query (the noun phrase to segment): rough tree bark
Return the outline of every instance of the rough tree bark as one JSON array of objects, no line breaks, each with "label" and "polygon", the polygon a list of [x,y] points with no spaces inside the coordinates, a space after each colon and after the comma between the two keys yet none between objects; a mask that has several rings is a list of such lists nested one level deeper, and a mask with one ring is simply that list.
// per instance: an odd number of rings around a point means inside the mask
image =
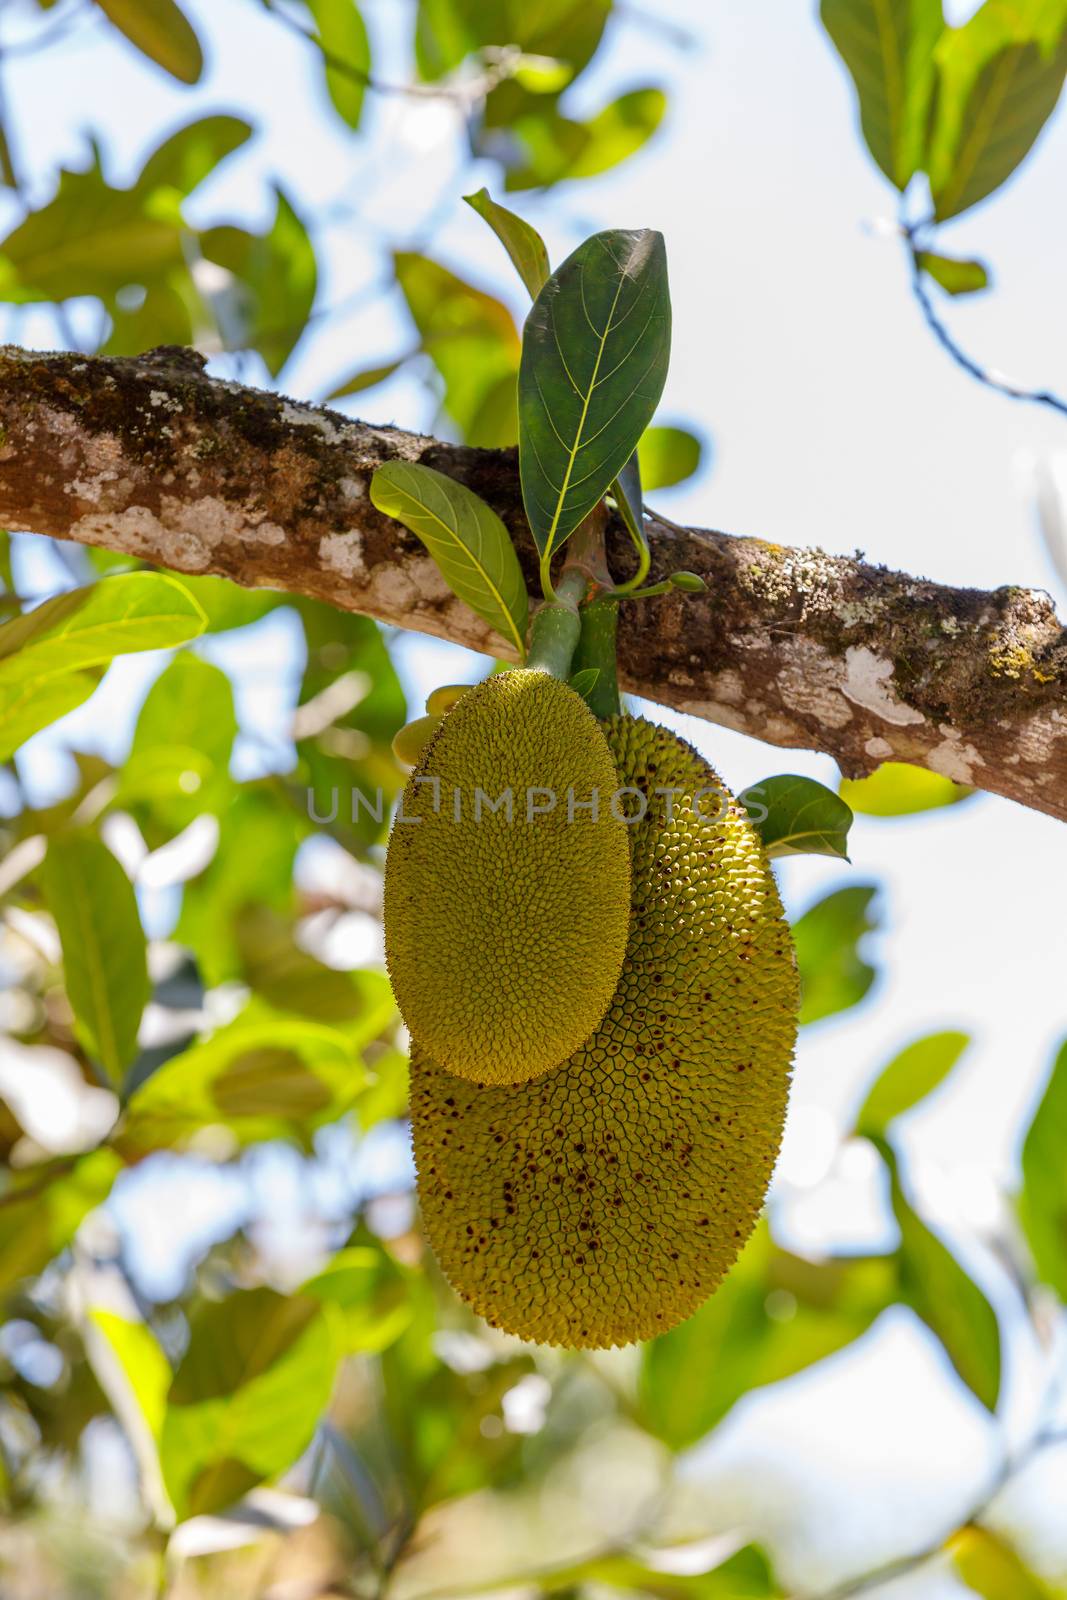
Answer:
[{"label": "rough tree bark", "polygon": [[[128,553],[179,572],[224,574],[240,584],[289,590],[503,656],[507,647],[450,593],[414,535],[373,509],[367,490],[374,468],[391,459],[419,460],[462,480],[494,506],[513,534],[532,588],[537,567],[522,509],[514,451],[477,450],[363,422],[206,376],[198,355],[168,348],[137,359],[104,359],[1,348],[0,353],[0,519],[15,528]],[[710,587],[706,597],[672,595],[623,607],[619,661],[624,685],[641,695],[782,746],[826,751],[849,776],[865,773],[885,759],[907,760],[1067,820],[1067,634],[1045,593],[1010,587],[986,593],[937,585],[864,563],[710,531],[677,529],[652,521],[653,577],[681,567],[701,573]],[[608,552],[621,577],[631,563],[624,533],[614,529]]]}]

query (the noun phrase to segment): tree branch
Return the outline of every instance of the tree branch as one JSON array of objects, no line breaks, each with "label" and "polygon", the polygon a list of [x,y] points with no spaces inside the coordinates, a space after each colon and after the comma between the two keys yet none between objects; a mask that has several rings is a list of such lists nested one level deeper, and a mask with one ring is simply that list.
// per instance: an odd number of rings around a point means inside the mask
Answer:
[{"label": "tree branch", "polygon": [[[361,421],[205,376],[201,357],[169,348],[132,360],[39,354],[0,347],[0,519],[15,528],[121,551],[182,573],[220,573],[242,584],[292,591],[503,656],[507,648],[449,590],[416,537],[372,508],[367,489],[375,467],[390,459],[420,460],[465,482],[496,508],[514,537],[533,591],[537,564],[521,504],[514,452],[472,449]],[[847,775],[860,775],[887,758],[913,762],[1067,820],[1067,635],[1045,593],[1011,587],[986,593],[937,585],[853,560],[711,532],[675,528],[651,519],[654,580],[679,567],[698,572],[710,586],[707,596],[670,595],[622,607],[619,660],[624,688],[780,746],[810,748],[833,755]],[[608,533],[612,569],[623,577],[634,559],[622,525]]]}]

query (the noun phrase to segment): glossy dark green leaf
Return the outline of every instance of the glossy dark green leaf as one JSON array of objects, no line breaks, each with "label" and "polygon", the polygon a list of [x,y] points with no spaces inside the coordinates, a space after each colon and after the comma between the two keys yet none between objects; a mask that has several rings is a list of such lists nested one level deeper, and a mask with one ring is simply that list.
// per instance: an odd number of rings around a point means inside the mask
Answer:
[{"label": "glossy dark green leaf", "polygon": [[332,1388],[337,1352],[330,1306],[302,1294],[284,1296],[268,1288],[255,1288],[202,1304],[191,1319],[189,1344],[171,1383],[160,1433],[160,1457],[166,1489],[179,1519],[223,1509],[257,1483],[275,1476],[293,1463],[309,1443]]},{"label": "glossy dark green leaf", "polygon": [[393,461],[376,470],[369,490],[374,506],[415,532],[432,556],[452,591],[501,635],[523,660],[528,616],[528,594],[515,548],[501,519],[483,500],[461,483],[420,464]]},{"label": "glossy dark green leaf", "polygon": [[652,426],[644,433],[638,447],[642,478],[646,492],[675,486],[700,470],[704,449],[702,441],[687,429],[675,426]]},{"label": "glossy dark green leaf", "polygon": [[854,1006],[865,997],[874,981],[876,971],[861,955],[862,938],[879,925],[870,909],[878,888],[868,885],[855,885],[831,893],[811,906],[792,927],[801,977],[801,1024],[814,1022]]},{"label": "glossy dark green leaf", "polygon": [[120,1086],[125,1070],[136,1054],[138,1029],[149,992],[145,938],[132,885],[116,859],[100,840],[74,835],[53,837],[42,869],[42,881],[47,904],[56,922],[63,953],[65,989],[74,1014],[76,1030],[88,1053],[100,1064],[112,1085]]},{"label": "glossy dark green leaf", "polygon": [[927,251],[917,251],[915,257],[918,267],[929,276],[944,290],[952,296],[961,296],[980,292],[990,287],[990,274],[985,264],[976,259],[961,259]]},{"label": "glossy dark green leaf", "polygon": [[846,803],[816,780],[796,775],[782,775],[766,779],[748,788],[738,797],[759,833],[767,855],[772,858],[798,854],[820,854],[847,860],[847,836],[854,817]]},{"label": "glossy dark green leaf", "polygon": [[550,270],[548,254],[543,239],[534,227],[516,214],[492,200],[487,189],[483,189],[462,198],[488,223],[502,243],[532,299],[535,299],[549,276]]},{"label": "glossy dark green leaf", "polygon": [[924,161],[927,124],[935,85],[934,50],[945,29],[942,0],[821,0],[821,19],[852,77],[858,97],[862,128],[869,151],[886,177],[902,192]]},{"label": "glossy dark green leaf", "polygon": [[874,1144],[885,1161],[890,1177],[892,1207],[901,1233],[898,1260],[901,1296],[938,1338],[958,1375],[988,1410],[995,1411],[1000,1392],[1001,1348],[998,1320],[984,1293],[963,1269],[955,1257],[921,1219],[903,1192],[895,1153],[886,1141],[875,1137]]},{"label": "glossy dark green leaf", "polygon": [[595,506],[626,465],[659,402],[669,362],[671,316],[663,236],[650,230],[618,231],[596,234],[577,249],[543,287],[525,324],[519,382],[519,453],[524,504],[546,573],[553,554]]},{"label": "glossy dark green leaf", "polygon": [[112,24],[143,54],[183,83],[192,84],[198,82],[203,70],[203,55],[197,35],[182,9],[172,0],[97,0],[98,6]]},{"label": "glossy dark green leaf", "polygon": [[928,769],[910,764],[890,761],[883,763],[867,777],[855,780],[842,778],[838,792],[856,814],[884,817],[904,816],[952,805],[972,797],[974,790]]},{"label": "glossy dark green leaf", "polygon": [[972,207],[1000,187],[1022,163],[1058,102],[1067,69],[1067,7],[1062,0],[1048,0],[1037,6],[1014,6],[999,0],[987,0],[961,28],[947,30],[937,48],[938,86],[935,118],[931,132],[928,164],[937,220],[946,220]]},{"label": "glossy dark green leaf", "polygon": [[1067,1125],[1067,1046],[1065,1042],[1056,1057],[1043,1095],[1027,1131],[1022,1152],[1023,1189],[1020,1198],[1020,1216],[1040,1278],[1054,1288],[1062,1301],[1067,1302],[1067,1161],[1064,1156]]},{"label": "glossy dark green leaf", "polygon": [[891,1121],[920,1102],[944,1081],[970,1043],[970,1034],[949,1030],[920,1037],[900,1051],[882,1070],[870,1088],[856,1118],[855,1131],[862,1135],[882,1135]]},{"label": "glossy dark green leaf", "polygon": [[314,21],[324,58],[327,91],[334,108],[352,130],[359,127],[371,64],[370,44],[365,23],[355,0],[303,0]]}]

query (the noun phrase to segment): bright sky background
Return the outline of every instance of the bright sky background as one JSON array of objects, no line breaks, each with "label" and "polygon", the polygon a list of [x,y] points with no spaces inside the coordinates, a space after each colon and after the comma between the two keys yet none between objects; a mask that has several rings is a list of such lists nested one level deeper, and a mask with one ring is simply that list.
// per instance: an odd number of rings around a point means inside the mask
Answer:
[{"label": "bright sky background", "polygon": [[[895,201],[858,140],[850,86],[809,5],[786,0],[660,0],[647,11],[693,36],[682,49],[636,7],[575,97],[596,104],[610,92],[661,79],[671,87],[669,125],[646,153],[603,178],[520,203],[559,260],[587,233],[603,226],[657,226],[668,239],[676,349],[661,415],[711,434],[711,468],[691,485],[656,500],[676,519],[869,558],[943,581],[984,586],[1030,583],[1067,598],[1038,536],[1028,477],[1034,460],[1067,451],[1064,419],[994,397],[960,373],[934,344],[910,296],[902,250],[883,230]],[[778,1235],[796,1248],[881,1245],[888,1237],[872,1164],[858,1148],[839,1149],[838,1130],[875,1069],[908,1039],[943,1026],[970,1029],[975,1041],[948,1086],[899,1128],[914,1186],[929,1218],[970,1233],[1002,1224],[996,1189],[1013,1184],[1019,1131],[1067,1026],[1063,901],[1067,840],[1062,824],[985,796],[917,820],[856,819],[850,868],[809,858],[782,864],[781,881],[791,912],[843,883],[878,882],[888,935],[870,942],[882,975],[864,1007],[804,1032],[778,1192]],[[269,207],[261,179],[279,173],[305,213],[334,206],[320,243],[322,306],[345,306],[374,279],[380,238],[419,246],[522,309],[522,291],[494,239],[458,196],[496,178],[489,167],[464,167],[454,112],[442,104],[367,100],[377,138],[353,143],[323,105],[309,55],[306,122],[271,117],[279,91],[290,97],[296,44],[279,30],[254,22],[247,0],[190,0],[213,61],[202,88],[183,92],[104,41],[62,47],[7,74],[22,158],[35,172],[83,160],[86,127],[108,129],[107,167],[115,179],[136,171],[143,141],[207,110],[250,111],[267,131],[203,189],[196,210],[262,221]],[[787,1558],[786,1577],[819,1582],[923,1540],[969,1504],[989,1467],[990,1433],[976,1405],[944,1378],[937,1347],[901,1312],[826,1375],[746,1405],[693,1467],[703,1509],[728,1526],[738,1501]],[[1067,392],[1067,339],[1061,306],[1067,259],[1067,118],[1060,112],[1016,183],[942,234],[944,247],[992,262],[995,292],[945,309],[969,350],[1022,380]],[[240,674],[244,770],[285,761],[284,714],[299,666],[288,621],[280,615],[207,651]],[[402,310],[369,295],[304,342],[284,377],[289,392],[315,399],[352,370],[395,356],[411,341]],[[43,794],[62,779],[57,750],[70,738],[116,753],[156,662],[123,662],[88,707],[36,741],[31,770]],[[706,724],[655,711],[709,756],[734,789],[781,770],[837,781],[829,759],[775,749]],[[485,663],[467,653],[409,634],[397,653],[414,705],[436,683],[479,676]],[[434,406],[411,378],[358,398],[363,415],[430,429]],[[367,0],[383,78],[402,74],[406,0]],[[1026,1362],[1008,1384],[1010,1425],[1024,1434],[1038,1369]],[[55,586],[56,567],[24,547],[22,577],[29,587]],[[56,341],[47,318],[31,313],[16,336],[44,347]],[[935,1574],[894,1590],[931,1599],[958,1591]],[[1001,1282],[983,1255],[977,1269],[994,1293]],[[1061,1481],[1058,1521],[1067,1530],[1067,1491]]]}]

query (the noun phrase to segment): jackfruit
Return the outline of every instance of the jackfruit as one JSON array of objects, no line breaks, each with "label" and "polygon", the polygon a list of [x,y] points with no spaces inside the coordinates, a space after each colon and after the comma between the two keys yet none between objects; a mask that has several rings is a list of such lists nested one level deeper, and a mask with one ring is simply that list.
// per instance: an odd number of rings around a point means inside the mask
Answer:
[{"label": "jackfruit", "polygon": [[598,1030],[570,1060],[537,1081],[517,1087],[476,1089],[445,1072],[421,1046],[412,1051],[411,1116],[423,1223],[442,1270],[458,1293],[488,1322],[531,1341],[579,1347],[609,1347],[655,1336],[690,1315],[721,1281],[756,1223],[774,1165],[784,1122],[799,1002],[796,962],[772,872],[748,817],[699,755],[671,732],[625,715],[603,725],[635,811],[648,807],[633,827],[633,907],[629,944],[617,992]]},{"label": "jackfruit", "polygon": [[465,694],[443,720],[405,789],[387,852],[384,895],[385,955],[399,1010],[418,1045],[451,1072],[479,1083],[518,1084],[561,1064],[594,1032],[613,996],[627,945],[630,895],[629,829],[611,810],[617,783],[615,765],[600,726],[577,693],[544,672],[521,669],[492,676]]}]

